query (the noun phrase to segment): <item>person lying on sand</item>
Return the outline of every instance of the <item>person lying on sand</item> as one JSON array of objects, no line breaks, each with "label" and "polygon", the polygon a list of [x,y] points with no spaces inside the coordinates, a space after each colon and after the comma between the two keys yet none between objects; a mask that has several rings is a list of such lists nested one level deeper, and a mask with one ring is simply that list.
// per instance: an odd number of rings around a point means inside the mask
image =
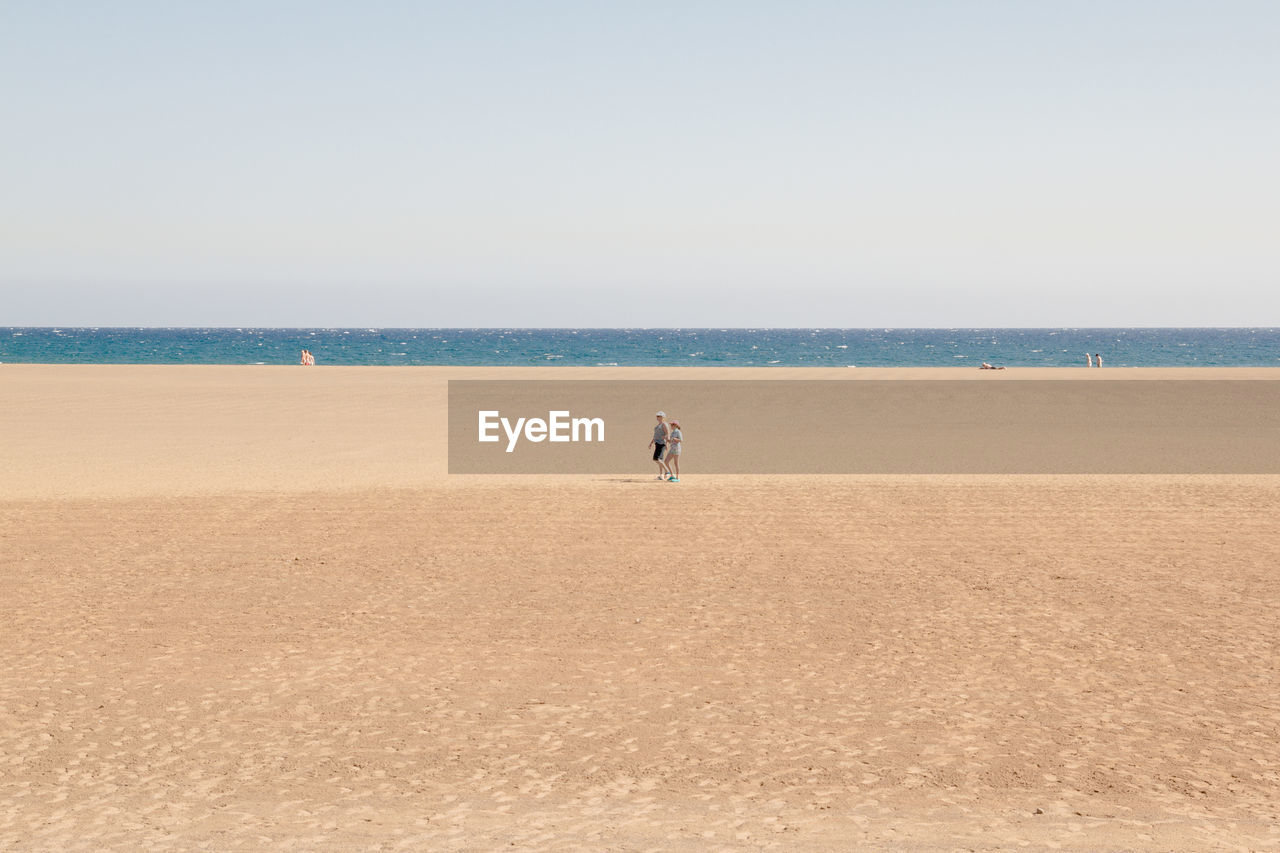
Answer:
[{"label": "person lying on sand", "polygon": [[1003,366],[997,367],[987,362],[983,362],[979,369],[986,370],[1002,370],[1007,369]]}]

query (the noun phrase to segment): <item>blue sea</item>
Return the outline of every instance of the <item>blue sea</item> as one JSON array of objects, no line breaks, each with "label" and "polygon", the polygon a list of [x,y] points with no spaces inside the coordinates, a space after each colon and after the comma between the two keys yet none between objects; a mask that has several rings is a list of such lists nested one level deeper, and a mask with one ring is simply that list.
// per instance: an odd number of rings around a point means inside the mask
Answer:
[{"label": "blue sea", "polygon": [[416,329],[140,328],[0,327],[0,363],[237,364],[297,364],[302,347],[311,350],[320,365],[422,365],[815,366],[977,366],[984,361],[1011,367],[1084,367],[1086,353],[1101,353],[1106,367],[1223,366],[1280,366],[1280,328],[869,329]]}]

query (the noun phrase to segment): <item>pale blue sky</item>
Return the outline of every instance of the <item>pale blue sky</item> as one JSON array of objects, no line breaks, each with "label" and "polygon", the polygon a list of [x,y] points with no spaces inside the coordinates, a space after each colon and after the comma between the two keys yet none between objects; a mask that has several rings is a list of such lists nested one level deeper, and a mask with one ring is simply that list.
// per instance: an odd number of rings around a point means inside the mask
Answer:
[{"label": "pale blue sky", "polygon": [[0,4],[0,325],[846,326],[1280,325],[1280,4],[1272,2],[670,2],[96,3],[51,1]]}]

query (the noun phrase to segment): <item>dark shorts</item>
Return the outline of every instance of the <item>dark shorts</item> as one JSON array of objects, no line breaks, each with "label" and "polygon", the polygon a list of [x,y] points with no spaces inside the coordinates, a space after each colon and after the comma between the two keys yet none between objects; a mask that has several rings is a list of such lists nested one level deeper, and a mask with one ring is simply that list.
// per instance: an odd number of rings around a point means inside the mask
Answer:
[{"label": "dark shorts", "polygon": [[665,448],[665,444],[661,443],[655,443],[654,447],[653,456],[653,461],[661,461],[662,459]]}]

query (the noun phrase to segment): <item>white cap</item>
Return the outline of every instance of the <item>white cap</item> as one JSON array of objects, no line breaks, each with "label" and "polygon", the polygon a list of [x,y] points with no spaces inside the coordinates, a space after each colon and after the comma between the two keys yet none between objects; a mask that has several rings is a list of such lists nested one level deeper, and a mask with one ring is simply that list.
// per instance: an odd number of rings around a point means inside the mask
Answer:
[{"label": "white cap", "polygon": [[661,411],[657,411],[656,416],[665,417],[665,412]]}]

